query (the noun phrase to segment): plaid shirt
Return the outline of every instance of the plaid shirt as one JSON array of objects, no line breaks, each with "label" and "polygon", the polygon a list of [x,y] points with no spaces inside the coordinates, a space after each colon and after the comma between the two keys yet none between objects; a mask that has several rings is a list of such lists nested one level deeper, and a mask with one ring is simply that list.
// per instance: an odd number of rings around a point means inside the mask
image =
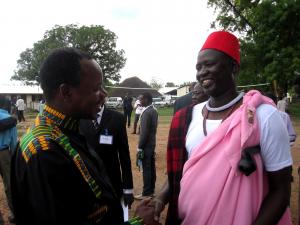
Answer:
[{"label": "plaid shirt", "polygon": [[169,186],[169,204],[168,213],[166,221],[166,225],[176,225],[182,223],[178,217],[178,198],[180,190],[180,181],[182,177],[183,167],[187,159],[187,152],[185,147],[187,131],[192,118],[193,104],[176,112],[172,120],[172,121],[169,133],[167,152],[167,166]]}]

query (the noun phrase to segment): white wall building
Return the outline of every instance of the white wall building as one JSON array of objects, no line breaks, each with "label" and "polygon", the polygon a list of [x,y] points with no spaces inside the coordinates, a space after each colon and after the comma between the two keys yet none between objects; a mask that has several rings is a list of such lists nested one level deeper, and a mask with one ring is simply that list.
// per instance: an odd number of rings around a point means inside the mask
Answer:
[{"label": "white wall building", "polygon": [[187,94],[188,92],[189,94],[189,89],[190,85],[185,85],[187,86],[183,86],[177,89],[177,96],[179,97]]},{"label": "white wall building", "polygon": [[39,102],[42,98],[43,92],[40,86],[38,85],[26,85],[21,82],[17,81],[11,81],[13,82],[2,84],[0,84],[0,94],[5,96],[14,101],[17,99],[17,96],[21,96],[21,97],[25,102],[27,108],[29,108],[37,110],[39,109]]}]

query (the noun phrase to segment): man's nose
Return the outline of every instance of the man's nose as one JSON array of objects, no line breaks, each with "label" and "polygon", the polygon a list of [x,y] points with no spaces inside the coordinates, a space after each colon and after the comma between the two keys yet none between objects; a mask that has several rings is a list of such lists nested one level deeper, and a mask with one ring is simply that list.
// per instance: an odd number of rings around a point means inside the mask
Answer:
[{"label": "man's nose", "polygon": [[201,69],[197,70],[196,77],[196,78],[199,82],[201,80],[199,79],[207,74],[207,69],[204,65]]}]

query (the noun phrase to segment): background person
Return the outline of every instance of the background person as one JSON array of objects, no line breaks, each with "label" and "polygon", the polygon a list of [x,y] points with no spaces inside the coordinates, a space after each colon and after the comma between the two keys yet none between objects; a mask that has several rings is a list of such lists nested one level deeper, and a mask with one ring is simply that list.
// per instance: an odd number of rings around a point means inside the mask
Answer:
[{"label": "background person", "polygon": [[192,92],[192,104],[194,104],[194,105],[205,101],[209,98],[208,97],[204,92],[203,89],[200,84],[200,83],[197,82]]},{"label": "background person", "polygon": [[141,194],[135,196],[135,198],[140,200],[148,197],[152,197],[154,195],[155,189],[156,176],[155,157],[156,135],[157,128],[158,122],[158,115],[157,111],[152,104],[152,95],[148,92],[144,92],[141,96],[140,100],[141,104],[144,108],[144,109],[140,117],[140,133],[138,147],[138,155],[141,156],[143,172],[143,190]]},{"label": "background person", "polygon": [[133,101],[132,97],[129,96],[127,92],[123,100],[123,108],[125,119],[125,126],[127,123],[128,128],[130,127],[131,121],[131,114],[133,109],[132,104],[132,99]]},{"label": "background person", "polygon": [[138,129],[138,133],[137,131],[137,127],[140,116],[142,113],[144,109],[145,108],[141,105],[140,100],[141,96],[138,96],[138,98],[135,103],[134,105],[135,113],[134,125],[132,134],[140,133],[140,126]]},{"label": "background person", "polygon": [[11,196],[10,177],[10,169],[11,155],[12,153],[15,149],[17,142],[17,135],[16,122],[14,118],[9,114],[7,110],[3,109],[6,105],[7,102],[5,97],[1,96],[0,97],[0,122],[1,120],[3,126],[0,132],[0,172],[4,186],[6,196],[10,212],[9,218],[8,218],[10,222],[14,222],[14,217],[12,211],[13,211],[12,204]]},{"label": "background person", "polygon": [[17,111],[17,115],[19,122],[25,121],[24,114],[25,107],[25,103],[23,99],[19,96],[17,98],[16,105]]},{"label": "background person", "polygon": [[280,97],[280,99],[277,103],[277,107],[279,111],[286,112],[288,103],[287,102],[286,97]]}]

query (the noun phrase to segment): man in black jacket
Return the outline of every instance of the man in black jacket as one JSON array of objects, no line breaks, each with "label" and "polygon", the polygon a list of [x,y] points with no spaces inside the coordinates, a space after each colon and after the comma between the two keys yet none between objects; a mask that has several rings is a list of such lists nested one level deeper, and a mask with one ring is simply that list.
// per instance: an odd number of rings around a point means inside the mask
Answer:
[{"label": "man in black jacket", "polygon": [[116,111],[108,109],[104,104],[98,114],[97,120],[81,120],[80,125],[80,130],[87,140],[88,144],[93,148],[102,160],[104,164],[111,182],[117,194],[118,198],[123,198],[125,205],[131,206],[133,200],[133,186],[131,164],[129,148],[124,116],[124,115]]},{"label": "man in black jacket", "polygon": [[132,97],[129,96],[127,92],[123,100],[123,107],[125,119],[125,126],[127,122],[128,129],[130,127],[131,121],[131,116],[133,108],[132,103],[132,99],[133,101]]},{"label": "man in black jacket", "polygon": [[135,198],[141,200],[154,195],[155,189],[156,176],[155,157],[156,135],[157,128],[158,122],[158,115],[157,111],[152,104],[152,95],[148,92],[146,92],[141,95],[140,101],[142,106],[145,108],[140,117],[140,134],[138,146],[138,155],[142,161],[143,173],[143,180],[144,184],[143,187],[143,192],[140,194],[135,196]]},{"label": "man in black jacket", "polygon": [[12,158],[11,182],[13,207],[17,225],[64,225],[68,224],[77,225],[97,225],[152,224],[152,219],[147,220],[153,209],[144,204],[139,207],[137,214],[141,218],[136,218],[124,223],[121,205],[107,175],[102,161],[93,150],[88,148],[85,138],[79,134],[79,119],[95,119],[101,105],[103,105],[106,93],[103,89],[102,71],[98,63],[85,53],[72,48],[56,49],[47,57],[40,70],[40,79],[46,101],[44,110],[37,117],[33,126],[21,139],[20,144]]}]

